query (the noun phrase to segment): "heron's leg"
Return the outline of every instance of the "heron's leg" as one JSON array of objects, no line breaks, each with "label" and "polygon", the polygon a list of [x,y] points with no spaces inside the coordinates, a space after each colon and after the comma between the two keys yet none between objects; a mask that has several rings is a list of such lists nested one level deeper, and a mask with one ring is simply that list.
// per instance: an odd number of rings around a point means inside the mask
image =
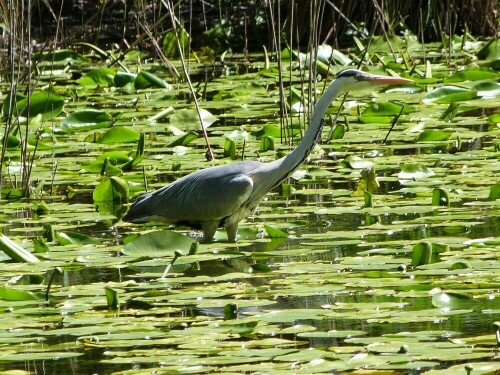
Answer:
[{"label": "heron's leg", "polygon": [[229,223],[225,225],[226,233],[227,231],[228,242],[236,242],[236,239],[238,227],[238,222],[234,223]]},{"label": "heron's leg", "polygon": [[205,243],[209,243],[212,242],[213,238],[218,227],[219,222],[217,221],[210,221],[208,222],[203,222],[201,223],[203,231],[203,238],[201,242]]}]

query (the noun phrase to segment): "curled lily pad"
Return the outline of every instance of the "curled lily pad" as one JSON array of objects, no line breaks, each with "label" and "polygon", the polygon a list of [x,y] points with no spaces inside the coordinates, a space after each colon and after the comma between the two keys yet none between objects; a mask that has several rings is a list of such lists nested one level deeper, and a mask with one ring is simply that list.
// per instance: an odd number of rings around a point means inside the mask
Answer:
[{"label": "curled lily pad", "polygon": [[469,100],[477,97],[476,91],[467,88],[456,86],[442,86],[432,91],[427,94],[423,97],[424,102],[429,102],[436,101],[439,103],[451,103],[459,101]]},{"label": "curled lily pad", "polygon": [[183,50],[187,50],[189,47],[189,35],[185,29],[182,27],[177,31],[178,33],[176,36],[176,32],[173,28],[167,31],[163,40],[162,47],[164,53],[167,58],[176,58],[180,56],[179,46],[178,42],[179,40],[180,45]]},{"label": "curled lily pad", "polygon": [[471,89],[477,92],[477,95],[481,97],[485,97],[492,98],[498,96],[500,93],[500,83],[496,82],[482,82],[473,86]]},{"label": "curled lily pad", "polygon": [[180,145],[185,146],[191,142],[198,138],[198,134],[194,131],[191,131],[184,134],[168,144],[168,147],[173,147],[178,146]]},{"label": "curled lily pad", "polygon": [[88,72],[76,81],[78,83],[82,85],[94,85],[96,84],[109,85],[113,84],[114,78],[116,74],[116,70],[109,68],[98,68]]},{"label": "curled lily pad", "polygon": [[32,94],[29,99],[25,98],[21,100],[17,103],[17,110],[20,116],[32,118],[40,114],[44,120],[50,120],[58,116],[62,111],[64,107],[64,98],[60,97],[60,96],[48,91],[40,91]]},{"label": "curled lily pad", "polygon": [[495,184],[490,187],[490,192],[488,198],[488,199],[493,200],[499,199],[500,197],[500,184]]},{"label": "curled lily pad", "polygon": [[144,89],[150,87],[156,87],[168,89],[172,88],[167,82],[153,74],[145,71],[140,71],[137,75],[134,82],[135,89]]},{"label": "curled lily pad", "polygon": [[67,133],[97,129],[106,128],[111,127],[115,120],[113,116],[109,113],[101,110],[93,109],[82,109],[74,112],[66,116],[61,125],[62,130]]},{"label": "curled lily pad", "polygon": [[445,141],[449,139],[452,133],[448,132],[439,130],[430,129],[426,129],[418,136],[417,141],[418,142],[424,142],[441,141]]},{"label": "curled lily pad", "polygon": [[267,225],[264,226],[264,227],[267,233],[270,238],[285,238],[289,237],[289,234],[286,232],[277,228]]},{"label": "curled lily pad", "polygon": [[[18,147],[21,143],[21,141],[16,137],[12,135],[8,135],[6,145],[8,150],[9,149],[14,149]],[[1,140],[3,145],[3,137]]]},{"label": "curled lily pad", "polygon": [[405,164],[401,165],[401,171],[398,175],[398,178],[403,179],[413,179],[429,177],[435,174],[431,169],[424,165],[413,163],[415,164]]},{"label": "curled lily pad", "polygon": [[116,176],[109,177],[111,178],[106,178],[97,185],[93,192],[93,198],[94,202],[109,202],[124,201],[128,200],[129,192],[128,184],[125,180],[121,178]]},{"label": "curled lily pad", "polygon": [[64,232],[56,232],[56,237],[61,245],[78,244],[82,245],[87,244],[95,244],[100,243],[99,239],[91,237],[81,233],[70,231],[66,231]]},{"label": "curled lily pad", "polygon": [[122,87],[128,84],[134,84],[134,83],[136,79],[137,75],[133,73],[123,72],[120,71],[115,74],[113,81],[116,87]]},{"label": "curled lily pad", "polygon": [[7,255],[14,260],[18,262],[22,262],[33,263],[39,262],[39,259],[28,251],[23,248],[15,242],[8,237],[0,233],[0,250],[2,251]]}]

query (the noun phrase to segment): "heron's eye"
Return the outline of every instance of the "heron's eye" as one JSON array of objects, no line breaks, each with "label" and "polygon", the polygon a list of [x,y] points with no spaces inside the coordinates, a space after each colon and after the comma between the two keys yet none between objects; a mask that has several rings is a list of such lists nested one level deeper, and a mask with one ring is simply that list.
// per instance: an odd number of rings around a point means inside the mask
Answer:
[{"label": "heron's eye", "polygon": [[361,81],[362,79],[362,75],[361,74],[357,74],[356,73],[355,78],[357,81]]}]

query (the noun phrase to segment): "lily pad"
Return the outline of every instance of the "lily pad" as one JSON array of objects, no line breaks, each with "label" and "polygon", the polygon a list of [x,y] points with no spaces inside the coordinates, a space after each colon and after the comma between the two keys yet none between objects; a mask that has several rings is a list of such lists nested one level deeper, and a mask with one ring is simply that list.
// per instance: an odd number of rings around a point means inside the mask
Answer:
[{"label": "lily pad", "polygon": [[91,109],[82,109],[74,112],[66,116],[66,117],[61,124],[61,129],[65,132],[69,133],[97,129],[106,128],[111,127],[115,120],[112,115],[107,112],[101,110]]},{"label": "lily pad", "polygon": [[140,138],[140,133],[137,131],[128,127],[120,127],[116,126],[108,130],[98,138],[97,142],[103,144],[124,143],[128,143],[137,142]]},{"label": "lily pad", "polygon": [[[193,130],[200,130],[200,118],[196,109],[184,109],[174,113],[170,118],[170,123],[174,126],[182,129]],[[204,109],[200,109],[201,117],[202,124],[203,128],[207,128],[215,122],[218,119],[208,111]]]},{"label": "lily pad", "polygon": [[183,235],[176,232],[165,230],[152,232],[140,236],[132,241],[127,243],[121,250],[123,254],[136,257],[144,257],[142,256],[153,258],[171,256],[173,257],[176,251],[180,251],[185,254],[188,253],[192,245],[196,243],[192,238]]}]

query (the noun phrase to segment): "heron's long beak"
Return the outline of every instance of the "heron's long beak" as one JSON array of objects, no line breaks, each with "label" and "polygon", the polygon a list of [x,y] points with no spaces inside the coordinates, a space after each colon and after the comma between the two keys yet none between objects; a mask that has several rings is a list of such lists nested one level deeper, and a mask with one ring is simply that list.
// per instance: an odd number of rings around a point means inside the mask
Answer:
[{"label": "heron's long beak", "polygon": [[380,76],[378,75],[369,75],[371,76],[367,76],[367,81],[378,85],[397,84],[401,84],[410,83],[414,82],[412,80],[399,77]]}]

